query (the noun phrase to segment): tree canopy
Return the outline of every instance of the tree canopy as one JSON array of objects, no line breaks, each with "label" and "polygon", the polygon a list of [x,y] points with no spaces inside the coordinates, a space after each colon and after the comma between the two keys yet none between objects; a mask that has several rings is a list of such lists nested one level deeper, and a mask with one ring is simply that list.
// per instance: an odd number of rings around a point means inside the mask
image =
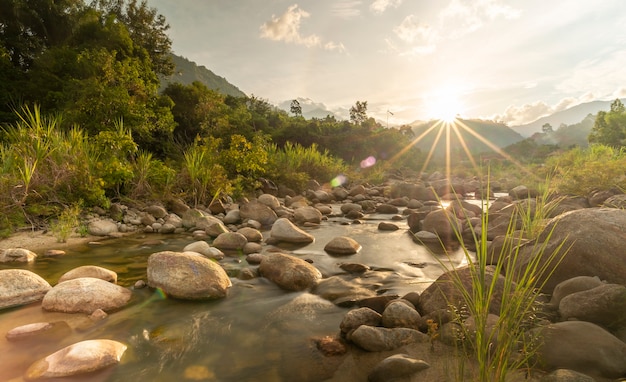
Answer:
[{"label": "tree canopy", "polygon": [[592,144],[601,144],[613,147],[621,147],[626,146],[626,108],[618,98],[611,103],[610,110],[609,112],[602,111],[598,112],[591,132],[588,137],[589,143]]}]

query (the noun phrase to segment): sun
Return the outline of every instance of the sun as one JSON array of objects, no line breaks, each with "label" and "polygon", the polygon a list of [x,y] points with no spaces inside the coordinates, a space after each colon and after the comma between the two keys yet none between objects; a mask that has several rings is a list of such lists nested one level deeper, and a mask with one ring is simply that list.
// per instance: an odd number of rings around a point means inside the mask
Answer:
[{"label": "sun", "polygon": [[461,116],[464,111],[464,105],[460,99],[460,92],[458,88],[451,86],[443,86],[438,88],[432,93],[428,95],[425,101],[426,111],[430,119],[440,120],[447,123],[451,123]]}]

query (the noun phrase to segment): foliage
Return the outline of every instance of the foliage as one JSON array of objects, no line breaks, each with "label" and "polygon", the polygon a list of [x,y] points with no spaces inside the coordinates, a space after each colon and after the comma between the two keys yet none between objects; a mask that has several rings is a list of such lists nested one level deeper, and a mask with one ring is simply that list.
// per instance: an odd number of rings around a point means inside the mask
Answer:
[{"label": "foliage", "polygon": [[82,206],[81,202],[75,204],[64,209],[61,213],[56,221],[51,224],[50,228],[57,241],[63,243],[67,241],[71,234],[77,227],[79,223],[79,217]]},{"label": "foliage", "polygon": [[231,190],[231,185],[225,170],[219,163],[219,147],[221,143],[219,139],[208,138],[199,140],[185,151],[184,156],[183,168],[180,175],[179,184],[182,190],[189,190],[182,193],[194,206],[211,201],[214,194],[221,191],[228,194]]},{"label": "foliage", "polygon": [[614,147],[619,147],[626,146],[626,109],[620,100],[616,99],[611,104],[609,112],[601,111],[597,114],[594,125],[588,139],[590,144],[601,144]]},{"label": "foliage", "polygon": [[593,145],[587,148],[575,148],[549,160],[546,165],[554,172],[554,188],[559,192],[564,194],[587,195],[596,190],[608,190],[614,187],[626,189],[626,149],[602,145]]},{"label": "foliage", "polygon": [[349,112],[350,114],[350,121],[356,125],[360,125],[367,120],[367,101],[356,101],[355,105],[351,107]]}]

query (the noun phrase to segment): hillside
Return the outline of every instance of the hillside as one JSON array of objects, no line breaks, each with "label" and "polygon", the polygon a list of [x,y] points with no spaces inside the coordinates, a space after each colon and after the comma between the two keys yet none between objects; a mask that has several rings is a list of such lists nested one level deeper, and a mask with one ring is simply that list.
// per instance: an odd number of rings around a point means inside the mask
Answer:
[{"label": "hillside", "polygon": [[[498,123],[490,121],[476,120],[458,120],[456,130],[452,126],[449,130],[451,152],[464,155],[463,142],[471,154],[476,154],[486,152],[493,152],[494,150],[490,145],[500,148],[513,144],[524,139],[521,135],[502,123]],[[446,131],[445,128],[437,141],[437,136],[441,128],[437,127],[427,133],[425,133],[439,121],[431,121],[413,126],[413,131],[416,138],[420,137],[425,134],[415,145],[424,152],[428,153],[436,142],[434,155],[441,157],[446,153]]]},{"label": "hillside", "polygon": [[239,97],[243,97],[247,95],[234,85],[230,83],[224,78],[215,74],[204,66],[199,66],[195,63],[183,57],[172,54],[172,59],[175,65],[174,73],[170,76],[161,79],[161,84],[160,91],[166,88],[169,83],[180,83],[184,85],[188,85],[195,81],[199,81],[205,85],[210,89],[217,91],[223,94]]},{"label": "hillside", "polygon": [[584,103],[539,119],[531,123],[517,126],[513,126],[510,128],[525,137],[529,137],[538,132],[542,132],[542,126],[548,122],[553,128],[555,130],[563,124],[566,125],[571,125],[579,123],[590,114],[596,115],[598,111],[602,110],[606,111],[610,110],[610,104],[614,101],[594,101],[592,102]]},{"label": "hillside", "polygon": [[550,145],[557,145],[562,148],[567,148],[574,146],[587,147],[588,143],[587,138],[591,131],[595,122],[595,115],[590,114],[578,123],[570,125],[561,125],[552,132],[546,133],[536,133],[531,136],[532,139],[539,144]]}]

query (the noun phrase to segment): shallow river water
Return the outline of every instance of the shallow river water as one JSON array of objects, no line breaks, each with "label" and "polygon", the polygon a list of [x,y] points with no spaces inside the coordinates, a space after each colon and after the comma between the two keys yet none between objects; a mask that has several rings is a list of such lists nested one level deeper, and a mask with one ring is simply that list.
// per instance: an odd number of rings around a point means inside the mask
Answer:
[{"label": "shallow river water", "polygon": [[[311,337],[338,336],[340,322],[349,309],[327,304],[310,293],[285,291],[263,278],[242,281],[235,277],[240,269],[250,267],[242,255],[230,255],[220,262],[232,277],[233,285],[226,298],[215,301],[193,302],[175,300],[149,288],[134,290],[133,286],[137,280],[145,280],[147,259],[150,254],[164,250],[181,251],[185,245],[195,240],[190,236],[136,235],[66,250],[67,254],[59,257],[39,257],[34,263],[17,267],[34,271],[54,286],[62,274],[80,265],[96,265],[118,272],[118,284],[133,289],[133,299],[129,305],[94,324],[83,314],[67,314],[46,312],[37,304],[0,311],[0,381],[21,381],[25,370],[35,361],[63,347],[82,340],[102,338],[113,339],[127,344],[128,348],[119,365],[93,374],[67,379],[73,381],[308,381],[333,380],[333,360],[324,359],[312,344]],[[403,295],[412,291],[420,292],[442,273],[442,261],[451,262],[453,267],[464,263],[465,255],[459,251],[445,258],[434,255],[411,239],[405,219],[393,222],[401,228],[396,231],[378,231],[380,221],[390,221],[392,215],[369,215],[359,224],[350,224],[347,219],[331,217],[320,226],[303,229],[315,236],[315,242],[305,246],[263,246],[263,252],[279,249],[311,261],[327,277],[344,273],[339,266],[343,262],[366,264],[371,267],[378,294]],[[12,328],[30,323],[64,321],[72,328],[56,336],[21,342],[8,342],[4,335]],[[350,236],[361,244],[362,248],[356,255],[336,257],[328,255],[322,248],[335,236]],[[162,240],[160,245],[144,245],[153,240]],[[16,265],[0,264],[0,269],[12,268]]]}]

